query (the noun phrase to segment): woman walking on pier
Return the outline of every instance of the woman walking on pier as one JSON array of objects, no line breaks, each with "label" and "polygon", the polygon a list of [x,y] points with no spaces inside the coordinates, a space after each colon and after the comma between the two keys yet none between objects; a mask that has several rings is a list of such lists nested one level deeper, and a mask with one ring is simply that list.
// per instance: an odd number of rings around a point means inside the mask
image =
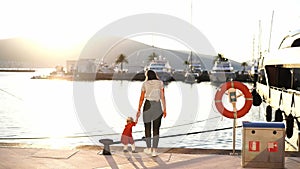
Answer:
[{"label": "woman walking on pier", "polygon": [[[138,109],[137,113],[137,117],[139,117],[141,112],[140,110],[143,104],[143,118],[145,130],[146,143],[147,147],[144,151],[147,155],[152,153],[152,156],[157,156],[157,150],[159,139],[159,132],[161,124],[161,121],[162,117],[166,118],[166,105],[164,91],[164,86],[162,81],[158,79],[158,78],[155,72],[151,70],[148,70],[145,75],[146,75],[146,79],[142,85],[141,92]],[[151,150],[151,130],[153,124],[153,137],[152,152]],[[145,103],[144,101],[145,98]]]}]

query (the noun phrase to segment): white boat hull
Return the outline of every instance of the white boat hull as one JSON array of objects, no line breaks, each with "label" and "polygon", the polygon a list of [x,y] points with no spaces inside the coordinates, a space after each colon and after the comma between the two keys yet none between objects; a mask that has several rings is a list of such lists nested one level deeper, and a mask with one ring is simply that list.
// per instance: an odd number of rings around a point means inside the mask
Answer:
[{"label": "white boat hull", "polygon": [[[286,141],[286,151],[300,151],[300,138],[299,134],[300,128],[300,123],[296,122],[300,120],[300,56],[300,30],[296,30],[296,31],[288,33],[282,40],[278,49],[271,52],[266,55],[260,59],[258,63],[259,71],[258,75],[259,75],[258,81],[256,84],[257,91],[262,97],[265,102],[265,105],[270,105],[272,108],[272,121],[275,120],[275,113],[278,108],[280,108],[281,112],[284,111],[283,120],[287,127],[287,121],[292,123],[293,118],[294,120],[293,126],[286,130],[290,133],[292,131],[294,135],[287,134]],[[291,115],[293,116],[292,120],[286,120],[286,116]],[[292,104],[292,100],[294,100],[294,104]],[[282,96],[281,102],[279,101]],[[269,116],[270,111],[268,111]]]},{"label": "white boat hull", "polygon": [[209,75],[210,81],[213,83],[223,83],[227,81],[234,80],[235,78],[235,73],[233,72],[210,72]]},{"label": "white boat hull", "polygon": [[[300,117],[300,93],[299,91],[291,90],[283,90],[278,88],[270,87],[270,88],[266,85],[259,83],[257,83],[257,91],[263,99],[265,103],[263,104],[266,104],[261,106],[266,107],[266,105],[270,105],[272,108],[272,121],[276,120],[275,119],[275,111],[279,108],[281,109],[280,110],[284,111],[286,116],[290,114],[291,112],[294,117]],[[293,136],[290,138],[286,138],[286,142],[285,149],[287,151],[300,151],[299,148],[298,142],[299,134],[298,125],[296,120],[294,120]],[[295,107],[291,107],[293,93],[295,93],[294,95]],[[282,101],[280,105],[279,106],[280,96],[282,92]],[[286,125],[285,116],[283,122],[285,122],[285,126]]]}]

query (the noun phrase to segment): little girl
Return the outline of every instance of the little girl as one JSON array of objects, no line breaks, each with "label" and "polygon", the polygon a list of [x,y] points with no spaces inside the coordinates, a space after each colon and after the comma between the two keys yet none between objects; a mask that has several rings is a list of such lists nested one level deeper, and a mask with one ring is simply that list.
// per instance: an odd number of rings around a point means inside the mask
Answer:
[{"label": "little girl", "polygon": [[136,125],[138,121],[138,118],[136,118],[135,122],[134,122],[132,117],[128,117],[126,121],[128,123],[126,124],[121,137],[121,142],[124,146],[123,148],[123,152],[128,152],[128,144],[131,144],[132,153],[136,153],[135,149],[135,145],[132,135],[132,127]]}]

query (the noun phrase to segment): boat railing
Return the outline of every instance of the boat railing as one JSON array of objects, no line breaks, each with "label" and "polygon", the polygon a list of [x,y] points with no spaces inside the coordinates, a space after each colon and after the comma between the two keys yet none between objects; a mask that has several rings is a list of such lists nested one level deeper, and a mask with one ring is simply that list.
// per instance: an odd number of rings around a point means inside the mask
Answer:
[{"label": "boat railing", "polygon": [[292,89],[279,88],[279,87],[270,86],[270,88],[276,90],[291,94],[296,94],[294,95],[300,96],[300,91],[299,91]]}]

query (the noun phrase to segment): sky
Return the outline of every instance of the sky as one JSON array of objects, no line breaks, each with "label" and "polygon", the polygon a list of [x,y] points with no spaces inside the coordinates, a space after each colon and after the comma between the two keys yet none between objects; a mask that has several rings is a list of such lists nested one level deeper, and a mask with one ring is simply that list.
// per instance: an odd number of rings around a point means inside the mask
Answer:
[{"label": "sky", "polygon": [[[251,60],[253,56],[256,57],[259,41],[263,50],[275,50],[281,39],[289,30],[300,29],[300,0],[225,0],[128,0],[79,0],[75,1],[63,0],[30,0],[22,1],[12,0],[8,1],[0,0],[0,39],[4,39],[18,37],[31,39],[42,45],[46,46],[55,50],[70,49],[83,45],[97,32],[106,26],[122,18],[138,14],[149,13],[157,13],[170,15],[186,21],[203,33],[212,45],[217,53],[221,53],[226,57],[238,61],[246,61]],[[150,45],[164,48],[177,49],[185,49],[185,46],[174,40],[164,37],[147,34],[132,38]],[[272,13],[274,10],[270,49],[269,47]]]}]

